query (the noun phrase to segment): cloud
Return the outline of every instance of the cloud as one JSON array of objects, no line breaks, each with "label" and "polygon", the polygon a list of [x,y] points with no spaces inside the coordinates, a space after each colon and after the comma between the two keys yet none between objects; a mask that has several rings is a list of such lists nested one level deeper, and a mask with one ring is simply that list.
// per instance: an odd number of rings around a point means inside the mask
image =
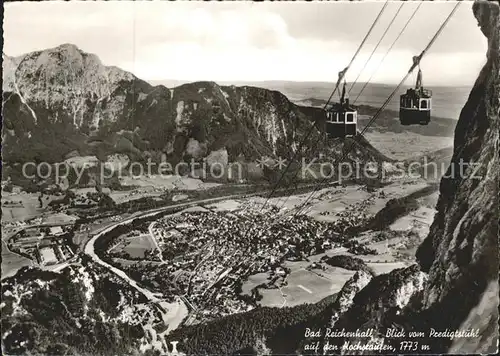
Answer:
[{"label": "cloud", "polygon": [[[4,37],[4,51],[11,55],[57,46],[62,43],[74,43],[85,51],[97,54],[105,64],[119,66],[145,79],[214,80],[278,80],[335,81],[339,70],[346,66],[380,8],[381,3],[278,3],[210,2],[26,2],[5,4]],[[422,64],[425,76],[430,82],[457,83],[471,83],[485,59],[486,41],[478,29],[469,4],[464,3]],[[431,5],[425,4],[372,79],[381,82],[398,82],[411,64],[411,57],[419,53],[452,8],[452,3]],[[349,81],[354,79],[398,7],[398,3],[390,3],[384,15],[349,72]],[[401,29],[416,5],[412,3],[404,6],[400,16],[361,76],[360,80],[368,79],[397,34],[396,29]]]},{"label": "cloud", "polygon": [[251,8],[244,12],[231,9],[223,9],[216,12],[209,8],[180,9],[176,11],[166,11],[163,16],[152,17],[147,8],[143,8],[141,11],[137,11],[135,20],[136,40],[139,45],[146,44],[152,45],[166,43],[195,43],[201,45],[220,47],[249,46],[257,48],[265,48],[269,47],[278,48],[287,43],[291,39],[287,32],[287,25],[279,15],[258,11]]},{"label": "cloud", "polygon": [[[347,42],[359,43],[366,33],[382,8],[385,1],[355,2],[319,2],[313,5],[303,2],[295,2],[285,6],[275,2],[269,2],[264,5],[265,10],[279,12],[287,24],[290,35],[296,38],[313,38],[327,41],[332,38],[341,38]],[[404,35],[404,40],[398,43],[399,48],[417,50],[416,42],[429,40],[450,13],[456,2],[452,1],[431,2],[427,1],[413,1],[405,2],[396,1],[389,2],[367,44],[375,44],[391,21],[398,10],[402,6],[401,10],[393,24],[389,33],[396,35],[396,31],[402,29],[416,8],[420,7],[409,25],[408,30]],[[434,47],[434,52],[445,52],[454,51],[462,44],[462,51],[475,52],[483,50],[481,34],[477,33],[477,22],[472,13],[472,2],[464,2],[459,7],[441,35],[441,40]]]}]

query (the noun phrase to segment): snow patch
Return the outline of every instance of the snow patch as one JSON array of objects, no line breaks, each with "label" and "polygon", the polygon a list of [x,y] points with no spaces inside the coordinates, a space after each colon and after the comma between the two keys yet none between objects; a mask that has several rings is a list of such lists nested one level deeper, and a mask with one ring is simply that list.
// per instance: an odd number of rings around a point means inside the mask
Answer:
[{"label": "snow patch", "polygon": [[172,201],[175,202],[187,199],[188,197],[188,195],[184,194],[178,194],[180,195],[175,195],[172,197]]},{"label": "snow patch", "polygon": [[346,311],[352,305],[355,295],[361,290],[370,282],[372,277],[366,272],[362,271],[358,271],[346,284],[341,291],[339,296],[340,312],[342,313]]},{"label": "snow patch", "polygon": [[180,128],[182,121],[182,117],[184,109],[184,101],[180,101],[177,103],[176,110],[176,116],[175,121],[177,128],[178,131],[182,131]]},{"label": "snow patch", "polygon": [[[84,292],[84,296],[87,303],[92,299],[93,295],[95,291],[92,279],[90,275],[86,270],[84,266],[81,266],[73,276],[72,283],[79,284],[83,285]],[[86,303],[84,306],[84,315],[86,318],[89,307]]]},{"label": "snow patch", "polygon": [[276,124],[277,117],[275,108],[271,106],[270,112],[266,117],[266,123],[268,123],[265,128],[265,130],[267,133],[267,141],[271,143],[272,147],[274,153],[276,153],[276,143],[278,139],[278,135]]}]

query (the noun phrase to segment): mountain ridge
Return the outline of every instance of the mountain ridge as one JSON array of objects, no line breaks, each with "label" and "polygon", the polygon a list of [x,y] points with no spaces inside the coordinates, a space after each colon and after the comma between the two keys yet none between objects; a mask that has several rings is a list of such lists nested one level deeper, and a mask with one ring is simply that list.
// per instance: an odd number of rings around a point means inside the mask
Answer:
[{"label": "mountain ridge", "polygon": [[[4,62],[4,139],[3,160],[8,164],[41,161],[52,163],[64,160],[68,154],[84,156],[93,154],[103,161],[111,154],[126,153],[136,160],[159,159],[164,154],[172,164],[188,159],[202,160],[214,152],[225,151],[229,161],[254,161],[263,157],[292,157],[314,121],[318,119],[320,129],[314,129],[303,146],[316,148],[320,152],[332,155],[342,147],[340,139],[327,142],[321,128],[326,118],[321,109],[295,105],[279,91],[252,87],[220,86],[214,82],[196,82],[170,88],[161,85],[154,87],[130,73],[113,66],[104,66],[96,55],[83,52],[73,44],[64,44],[57,47],[30,53]],[[350,153],[352,159],[379,161],[389,159],[381,154],[366,141],[355,142],[357,149]],[[311,148],[308,155],[314,154]]]}]

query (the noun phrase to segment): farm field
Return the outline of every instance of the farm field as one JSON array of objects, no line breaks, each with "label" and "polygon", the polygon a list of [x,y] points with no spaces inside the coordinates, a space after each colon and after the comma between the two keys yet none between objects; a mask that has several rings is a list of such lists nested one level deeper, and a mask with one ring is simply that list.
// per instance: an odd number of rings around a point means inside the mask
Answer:
[{"label": "farm field", "polygon": [[309,271],[305,269],[301,268],[291,272],[287,279],[288,285],[281,290],[286,294],[287,305],[292,306],[305,303],[314,303],[341,290],[346,281],[350,279],[355,273],[355,271],[351,271],[341,268],[327,267],[326,271],[316,270]]},{"label": "farm field", "polygon": [[[44,206],[40,208],[37,194],[22,192],[18,194],[13,194],[2,192],[2,222],[21,221],[38,217],[42,215],[44,209],[53,198],[48,196],[44,196],[42,201]],[[14,204],[9,204],[9,202],[14,202]]]},{"label": "farm field", "polygon": [[398,160],[403,160],[411,157],[428,154],[437,150],[453,146],[453,137],[427,136],[415,133],[409,132],[396,133],[392,132],[379,132],[374,130],[364,134],[371,144],[383,154],[391,158]]},{"label": "farm field", "polygon": [[119,239],[121,240],[119,244],[110,250],[115,253],[123,253],[135,259],[144,259],[146,252],[154,250],[155,248],[154,242],[153,242],[149,233],[145,234],[141,234],[138,236],[127,236]]},{"label": "farm field", "polygon": [[2,239],[2,251],[1,255],[2,259],[1,264],[2,271],[1,278],[2,279],[15,275],[17,271],[23,267],[32,265],[32,261],[26,258],[9,251],[4,241]]},{"label": "farm field", "polygon": [[143,175],[138,177],[130,176],[122,176],[119,183],[124,186],[145,187],[151,187],[166,190],[178,189],[189,190],[195,190],[206,189],[221,185],[218,183],[208,183],[198,179],[173,175]]}]

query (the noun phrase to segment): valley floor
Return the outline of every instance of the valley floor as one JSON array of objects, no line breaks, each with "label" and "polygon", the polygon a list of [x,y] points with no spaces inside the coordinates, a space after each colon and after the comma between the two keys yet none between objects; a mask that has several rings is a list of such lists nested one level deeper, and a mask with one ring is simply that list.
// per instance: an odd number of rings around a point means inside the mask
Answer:
[{"label": "valley floor", "polygon": [[393,132],[380,132],[373,130],[364,134],[371,144],[383,154],[396,160],[405,160],[412,157],[430,154],[438,150],[446,148],[453,147],[453,137],[426,136],[410,132],[395,133]]},{"label": "valley floor", "polygon": [[[106,253],[110,255],[105,263],[99,255],[103,252],[94,251],[94,241],[119,225],[123,225],[145,215],[139,212],[118,217],[104,218],[100,222],[80,227],[82,240],[76,242],[85,247],[84,252],[96,262],[129,284],[160,310],[160,320],[146,321],[143,326],[149,341],[142,340],[143,349],[154,348],[164,352],[166,348],[163,338],[176,327],[204,322],[223,316],[252,309],[258,306],[283,307],[317,302],[326,297],[337,293],[356,272],[357,268],[329,264],[328,259],[337,256],[349,256],[376,274],[387,273],[394,269],[407,266],[413,262],[414,250],[426,234],[434,213],[435,194],[419,198],[419,207],[402,216],[397,216],[381,231],[363,231],[350,242],[334,243],[342,234],[333,240],[322,238],[322,247],[305,247],[296,247],[282,230],[279,238],[272,238],[272,243],[263,242],[254,252],[245,253],[245,239],[256,233],[264,239],[267,233],[257,231],[270,229],[282,219],[285,232],[288,225],[294,230],[294,211],[309,197],[309,193],[269,199],[267,209],[260,215],[266,199],[260,197],[219,199],[185,203],[179,202],[179,206],[192,207],[175,214],[154,218],[152,223],[139,225],[139,230],[130,228],[110,245]],[[301,226],[316,235],[334,225],[336,230],[364,224],[384,208],[389,200],[404,197],[423,189],[428,184],[424,179],[393,183],[373,191],[368,191],[363,186],[355,185],[331,187],[319,190],[298,216]],[[242,218],[251,220],[253,225],[259,219],[264,219],[250,229],[250,235],[234,224]],[[59,272],[79,260],[43,268]],[[228,238],[227,229],[240,236],[242,245]],[[158,331],[150,326],[159,322],[165,324],[165,329]],[[18,268],[30,262],[17,261]]]}]

